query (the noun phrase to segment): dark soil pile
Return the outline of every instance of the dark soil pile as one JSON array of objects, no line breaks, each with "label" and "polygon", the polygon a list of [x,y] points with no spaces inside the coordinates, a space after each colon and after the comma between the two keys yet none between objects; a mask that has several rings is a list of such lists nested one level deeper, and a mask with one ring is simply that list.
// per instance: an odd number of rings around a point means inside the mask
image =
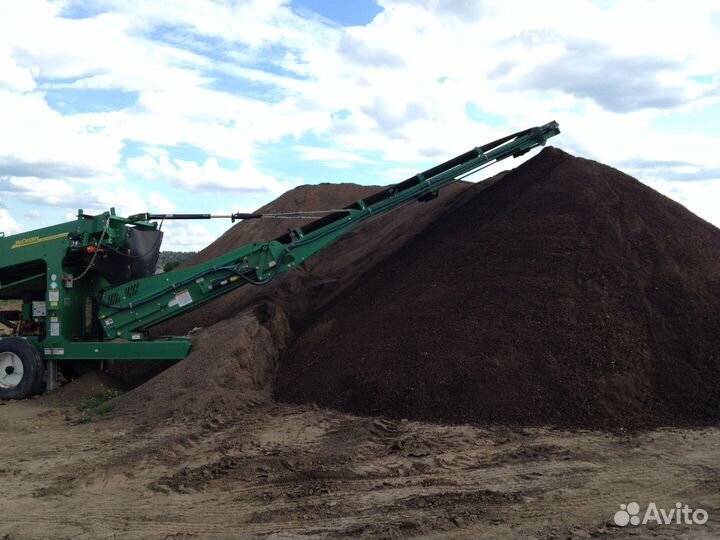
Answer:
[{"label": "dark soil pile", "polygon": [[[278,399],[314,403],[347,411],[446,422],[485,422],[550,423],[601,427],[702,422],[720,419],[720,231],[674,202],[615,169],[549,148],[488,187],[468,190],[470,198],[461,207],[437,220],[358,280],[350,267],[346,278],[356,284],[326,308],[299,324],[299,336],[282,358],[275,389]],[[365,241],[373,241],[372,231],[363,231]]]}]

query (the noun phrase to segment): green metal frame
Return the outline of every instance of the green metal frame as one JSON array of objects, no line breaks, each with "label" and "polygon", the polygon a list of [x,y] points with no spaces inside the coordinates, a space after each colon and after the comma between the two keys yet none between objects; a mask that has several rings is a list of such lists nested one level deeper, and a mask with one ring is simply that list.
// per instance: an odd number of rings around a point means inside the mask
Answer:
[{"label": "green metal frame", "polygon": [[157,339],[135,344],[122,341],[99,341],[67,342],[61,347],[52,347],[47,344],[41,344],[34,336],[27,338],[29,342],[37,346],[44,357],[49,359],[87,361],[124,360],[177,360],[185,358],[191,349],[191,339],[184,337],[171,337],[163,339]]}]

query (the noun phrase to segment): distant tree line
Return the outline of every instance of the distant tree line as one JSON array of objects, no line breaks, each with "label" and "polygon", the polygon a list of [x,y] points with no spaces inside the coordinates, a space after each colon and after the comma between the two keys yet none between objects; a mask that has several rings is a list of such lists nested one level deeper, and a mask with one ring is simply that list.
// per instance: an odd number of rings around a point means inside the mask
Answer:
[{"label": "distant tree line", "polygon": [[187,252],[175,251],[161,251],[159,257],[156,269],[156,273],[167,272],[174,269],[187,259],[189,259],[198,253],[194,251]]}]

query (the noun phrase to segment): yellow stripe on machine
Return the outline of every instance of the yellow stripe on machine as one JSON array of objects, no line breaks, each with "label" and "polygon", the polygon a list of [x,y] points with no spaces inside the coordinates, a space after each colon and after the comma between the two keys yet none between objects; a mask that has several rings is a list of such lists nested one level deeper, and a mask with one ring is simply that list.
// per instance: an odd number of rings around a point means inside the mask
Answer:
[{"label": "yellow stripe on machine", "polygon": [[10,247],[13,249],[24,247],[63,238],[67,238],[67,232],[45,237],[33,237],[16,240],[16,242]]}]

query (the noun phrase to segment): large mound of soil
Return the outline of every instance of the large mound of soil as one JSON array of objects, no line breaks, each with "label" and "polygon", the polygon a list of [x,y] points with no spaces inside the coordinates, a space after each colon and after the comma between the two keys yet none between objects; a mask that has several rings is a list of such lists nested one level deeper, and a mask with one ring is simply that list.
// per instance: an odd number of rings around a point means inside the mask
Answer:
[{"label": "large mound of soil", "polygon": [[[706,421],[720,418],[720,231],[674,202],[615,169],[549,148],[485,189],[470,189],[474,196],[455,211],[440,218],[362,277],[355,286],[304,324],[300,335],[283,357],[276,385],[277,398],[297,402],[313,402],[347,411],[440,421],[465,422],[498,421],[613,426]],[[365,240],[372,240],[371,231],[363,232]]]}]

